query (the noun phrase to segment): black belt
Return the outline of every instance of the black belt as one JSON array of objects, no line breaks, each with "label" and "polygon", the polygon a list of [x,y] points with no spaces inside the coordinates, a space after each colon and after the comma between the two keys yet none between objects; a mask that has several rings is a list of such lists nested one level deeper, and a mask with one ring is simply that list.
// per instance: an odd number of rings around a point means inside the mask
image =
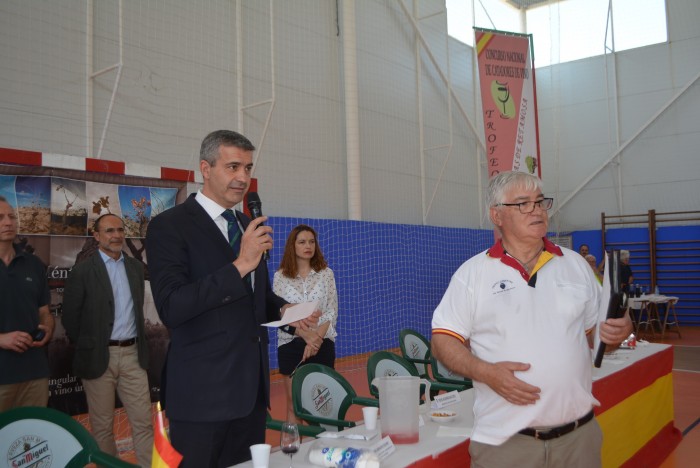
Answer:
[{"label": "black belt", "polygon": [[579,427],[582,426],[593,419],[594,415],[593,409],[591,411],[581,418],[577,420],[561,426],[543,429],[526,428],[518,432],[521,434],[534,437],[535,439],[542,440],[549,440],[560,437],[573,431]]},{"label": "black belt", "polygon": [[109,340],[109,346],[114,346],[123,347],[130,346],[135,344],[137,340],[137,338],[130,338],[132,339],[122,340]]}]

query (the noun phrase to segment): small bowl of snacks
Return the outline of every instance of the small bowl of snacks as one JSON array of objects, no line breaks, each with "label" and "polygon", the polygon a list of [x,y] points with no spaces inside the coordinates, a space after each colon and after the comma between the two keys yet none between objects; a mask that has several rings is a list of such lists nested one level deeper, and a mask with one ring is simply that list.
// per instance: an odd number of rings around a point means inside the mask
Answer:
[{"label": "small bowl of snacks", "polygon": [[455,419],[457,415],[457,412],[441,409],[439,410],[434,410],[430,412],[430,416],[432,420],[438,423],[446,423],[451,421]]}]

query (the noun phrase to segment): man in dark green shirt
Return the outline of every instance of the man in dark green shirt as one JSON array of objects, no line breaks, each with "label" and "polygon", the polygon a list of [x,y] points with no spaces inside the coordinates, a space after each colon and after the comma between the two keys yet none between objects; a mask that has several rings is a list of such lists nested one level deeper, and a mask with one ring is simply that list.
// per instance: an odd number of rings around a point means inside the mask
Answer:
[{"label": "man in dark green shirt", "polygon": [[17,233],[17,214],[5,197],[0,196],[0,307],[3,311],[0,315],[0,384],[0,412],[18,406],[46,406],[48,399],[48,381],[49,373],[48,358],[45,347],[53,335],[54,321],[49,309],[50,298],[46,276],[46,268],[36,256],[16,247],[13,243]]}]

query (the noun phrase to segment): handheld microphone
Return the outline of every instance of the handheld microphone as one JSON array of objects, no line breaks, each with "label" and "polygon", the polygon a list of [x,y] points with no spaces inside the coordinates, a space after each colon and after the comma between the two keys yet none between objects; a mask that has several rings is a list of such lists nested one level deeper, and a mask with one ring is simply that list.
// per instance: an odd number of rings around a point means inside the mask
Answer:
[{"label": "handheld microphone", "polygon": [[[255,219],[262,216],[261,205],[261,201],[259,196],[257,192],[249,192],[247,195],[247,206],[252,218]],[[269,259],[269,255],[268,251],[265,251],[262,256],[262,259],[266,261]]]}]

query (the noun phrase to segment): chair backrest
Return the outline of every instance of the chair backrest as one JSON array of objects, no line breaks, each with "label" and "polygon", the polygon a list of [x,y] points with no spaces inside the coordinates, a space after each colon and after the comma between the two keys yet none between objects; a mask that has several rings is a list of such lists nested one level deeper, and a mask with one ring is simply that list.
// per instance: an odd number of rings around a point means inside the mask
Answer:
[{"label": "chair backrest", "polygon": [[420,333],[411,329],[402,329],[400,332],[400,347],[403,357],[413,364],[421,377],[428,377],[428,366],[430,358],[430,342]]},{"label": "chair backrest", "polygon": [[464,385],[465,389],[472,388],[473,385],[471,380],[460,375],[454,373],[445,366],[433,356],[431,354],[431,369],[436,381],[453,384]]},{"label": "chair backrest", "polygon": [[[333,369],[324,365],[311,363],[300,367],[296,372],[292,384],[292,397],[294,410],[297,416],[315,424],[314,417],[318,417],[342,421],[345,417],[348,409],[352,404],[352,400],[356,396],[356,392],[345,378]],[[330,430],[342,430],[342,426],[329,426],[325,424],[320,424]]]},{"label": "chair backrest", "polygon": [[124,468],[136,466],[100,451],[95,440],[83,426],[70,416],[54,409],[42,407],[19,407],[0,413],[0,452],[7,457],[9,467],[22,462],[28,466],[42,466],[83,467],[87,464],[99,462],[98,465],[113,468]]},{"label": "chair backrest", "polygon": [[387,351],[379,351],[371,354],[367,362],[367,375],[370,394],[376,398],[379,398],[379,390],[371,384],[375,377],[398,376],[414,376],[419,377],[418,372],[413,364],[402,357]]}]

